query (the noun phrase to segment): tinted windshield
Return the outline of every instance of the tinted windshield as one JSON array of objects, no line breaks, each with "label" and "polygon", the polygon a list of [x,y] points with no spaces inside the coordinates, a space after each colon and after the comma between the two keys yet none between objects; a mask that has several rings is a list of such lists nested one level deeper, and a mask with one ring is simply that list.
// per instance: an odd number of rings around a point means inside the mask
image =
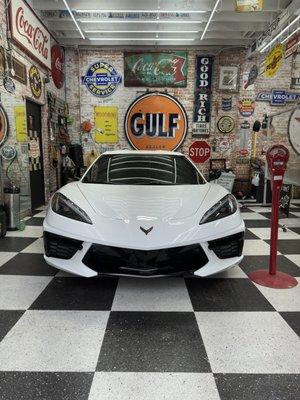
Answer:
[{"label": "tinted windshield", "polygon": [[156,155],[140,154],[125,154],[105,155],[100,157],[89,170],[82,180],[83,183],[114,184],[149,185],[179,185],[184,184],[193,185],[206,183],[202,176],[192,164],[184,156],[170,155]]}]

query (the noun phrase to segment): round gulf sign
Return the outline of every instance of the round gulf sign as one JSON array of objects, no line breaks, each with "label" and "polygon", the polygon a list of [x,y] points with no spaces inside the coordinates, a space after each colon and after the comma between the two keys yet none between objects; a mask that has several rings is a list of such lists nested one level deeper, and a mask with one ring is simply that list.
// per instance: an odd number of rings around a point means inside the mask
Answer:
[{"label": "round gulf sign", "polygon": [[298,108],[294,110],[295,111],[291,114],[289,122],[288,135],[288,136],[290,143],[294,151],[299,155],[300,155],[300,134],[299,136],[300,128],[300,109]]},{"label": "round gulf sign", "polygon": [[207,161],[210,157],[211,153],[211,148],[209,144],[205,141],[195,141],[189,148],[189,157],[196,163],[203,163]]},{"label": "round gulf sign", "polygon": [[125,115],[124,126],[126,136],[132,147],[138,150],[175,150],[181,145],[186,135],[188,128],[188,123],[186,113],[179,101],[172,96],[165,93],[152,92],[154,93],[147,93],[137,98],[129,107]]}]

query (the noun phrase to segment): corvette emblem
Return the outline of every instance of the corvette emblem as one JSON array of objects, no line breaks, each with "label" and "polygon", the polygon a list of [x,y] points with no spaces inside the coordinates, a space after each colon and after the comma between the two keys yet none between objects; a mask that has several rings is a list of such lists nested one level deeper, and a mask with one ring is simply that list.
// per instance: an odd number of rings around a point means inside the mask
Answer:
[{"label": "corvette emblem", "polygon": [[141,228],[142,232],[146,233],[144,234],[147,235],[153,230],[153,226],[148,229],[146,229],[140,226],[140,230]]}]

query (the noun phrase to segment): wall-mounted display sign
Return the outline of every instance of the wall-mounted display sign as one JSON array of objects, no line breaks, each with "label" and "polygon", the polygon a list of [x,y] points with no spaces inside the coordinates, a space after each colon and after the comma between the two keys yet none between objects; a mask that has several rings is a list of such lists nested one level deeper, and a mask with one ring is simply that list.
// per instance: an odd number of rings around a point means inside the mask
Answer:
[{"label": "wall-mounted display sign", "polygon": [[16,134],[16,138],[18,142],[25,142],[28,140],[27,131],[26,111],[25,106],[21,105],[19,106],[15,106],[14,108],[15,124]]},{"label": "wall-mounted display sign", "polygon": [[220,66],[219,75],[219,89],[220,91],[231,92],[237,92],[238,90],[239,74],[239,70],[238,66],[232,66],[228,65],[230,66]]},{"label": "wall-mounted display sign", "polygon": [[285,58],[287,58],[289,57],[296,52],[297,52],[299,41],[299,33],[295,33],[285,44]]},{"label": "wall-mounted display sign", "polygon": [[250,70],[246,81],[244,85],[244,89],[246,89],[250,86],[253,85],[257,78],[258,77],[259,69],[257,65],[253,65]]},{"label": "wall-mounted display sign", "polygon": [[234,130],[235,126],[235,123],[232,117],[230,116],[223,116],[218,120],[217,124],[218,130],[222,133],[226,134],[230,133]]},{"label": "wall-mounted display sign", "polygon": [[188,122],[186,113],[180,102],[172,96],[165,93],[151,92],[142,95],[135,100],[129,107],[126,113],[124,122],[125,134],[132,147],[139,150],[175,150],[181,145],[185,138],[188,128]]},{"label": "wall-mounted display sign", "polygon": [[264,76],[267,77],[271,77],[275,76],[282,66],[283,65],[284,55],[284,47],[283,45],[279,43],[279,44],[275,45],[266,57],[264,65]]},{"label": "wall-mounted display sign", "polygon": [[174,52],[124,52],[124,85],[130,87],[128,86],[160,87],[186,87],[187,83],[187,68],[188,60],[186,51],[178,51]]},{"label": "wall-mounted display sign", "polygon": [[291,88],[294,89],[300,89],[300,53],[295,53],[292,60],[291,82]]},{"label": "wall-mounted display sign", "polygon": [[8,123],[8,119],[5,111],[1,104],[0,105],[0,147],[6,139],[7,139],[9,127]]},{"label": "wall-mounted display sign", "polygon": [[118,73],[113,66],[104,61],[100,61],[91,65],[87,70],[85,74],[81,79],[82,84],[86,86],[86,87],[94,96],[102,98],[107,97],[113,94],[122,80],[122,77]]},{"label": "wall-mounted display sign", "polygon": [[1,148],[1,157],[7,161],[11,161],[12,160],[16,157],[17,153],[16,148],[11,146],[12,145],[3,145]]},{"label": "wall-mounted display sign", "polygon": [[270,92],[264,91],[259,93],[256,98],[256,101],[261,101],[270,102],[272,106],[273,105],[284,105],[288,102],[295,102],[300,100],[300,93],[290,92],[285,91],[285,90],[278,89],[274,89]]},{"label": "wall-mounted display sign", "polygon": [[211,148],[209,144],[205,141],[203,140],[195,141],[189,148],[189,157],[196,163],[203,163],[207,161],[210,158],[211,154]]},{"label": "wall-mounted display sign", "polygon": [[294,110],[294,111],[291,115],[289,120],[288,135],[289,141],[294,151],[299,155],[300,155],[300,136],[299,131],[300,133],[300,108],[298,108]]},{"label": "wall-mounted display sign", "polygon": [[222,97],[221,103],[221,107],[222,111],[230,111],[232,108],[232,97]]},{"label": "wall-mounted display sign", "polygon": [[15,85],[14,81],[9,76],[5,76],[7,77],[4,77],[3,81],[3,85],[5,89],[7,92],[12,94],[14,93],[16,88]]},{"label": "wall-mounted display sign", "polygon": [[263,0],[235,0],[235,11],[238,12],[253,12],[262,11],[264,2]]},{"label": "wall-mounted display sign", "polygon": [[13,40],[34,58],[38,62],[44,65],[46,68],[51,69],[51,62],[50,45],[51,35],[45,26],[26,2],[22,0],[10,0],[10,27]]},{"label": "wall-mounted display sign", "polygon": [[241,156],[245,157],[249,155],[251,148],[251,140],[250,123],[247,121],[243,121],[245,122],[242,122],[240,127],[239,142],[239,147],[238,151]]},{"label": "wall-mounted display sign", "polygon": [[56,44],[51,47],[51,73],[53,81],[56,87],[59,89],[63,87],[65,77],[64,74],[64,52],[62,48],[62,47],[57,44]]},{"label": "wall-mounted display sign", "polygon": [[238,106],[240,114],[245,117],[248,117],[252,115],[255,109],[255,101],[254,101],[251,99],[246,98],[241,100],[240,99]]},{"label": "wall-mounted display sign", "polygon": [[29,82],[31,90],[32,93],[35,98],[40,98],[42,91],[42,82],[41,77],[39,71],[37,67],[33,65],[33,66],[30,67],[29,72]]},{"label": "wall-mounted display sign", "polygon": [[94,117],[95,139],[96,143],[116,143],[118,140],[118,108],[114,106],[94,106]]},{"label": "wall-mounted display sign", "polygon": [[213,62],[214,58],[205,56],[197,56],[196,61],[196,84],[195,99],[193,119],[193,137],[208,137],[209,135],[211,115],[211,104],[212,82]]}]

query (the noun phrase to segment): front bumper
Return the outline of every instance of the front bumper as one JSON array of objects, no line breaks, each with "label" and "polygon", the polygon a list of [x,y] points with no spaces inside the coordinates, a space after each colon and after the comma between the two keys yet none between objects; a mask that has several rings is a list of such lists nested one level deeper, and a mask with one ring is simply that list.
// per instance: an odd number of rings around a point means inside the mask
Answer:
[{"label": "front bumper", "polygon": [[184,246],[153,250],[139,250],[109,246],[100,244],[86,242],[58,235],[45,231],[44,235],[45,251],[45,259],[47,263],[55,267],[71,273],[86,277],[101,275],[125,275],[145,277],[150,277],[191,274],[202,277],[212,275],[227,269],[239,263],[242,259],[242,252],[245,232],[241,231],[234,234],[213,240]]}]

